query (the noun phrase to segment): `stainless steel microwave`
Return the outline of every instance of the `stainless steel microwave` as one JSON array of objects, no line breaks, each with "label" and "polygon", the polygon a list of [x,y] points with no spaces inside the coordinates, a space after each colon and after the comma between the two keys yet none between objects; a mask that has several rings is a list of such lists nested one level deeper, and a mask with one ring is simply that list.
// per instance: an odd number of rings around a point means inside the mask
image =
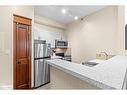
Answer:
[{"label": "stainless steel microwave", "polygon": [[55,48],[67,48],[68,46],[68,42],[66,41],[59,40],[55,40]]}]

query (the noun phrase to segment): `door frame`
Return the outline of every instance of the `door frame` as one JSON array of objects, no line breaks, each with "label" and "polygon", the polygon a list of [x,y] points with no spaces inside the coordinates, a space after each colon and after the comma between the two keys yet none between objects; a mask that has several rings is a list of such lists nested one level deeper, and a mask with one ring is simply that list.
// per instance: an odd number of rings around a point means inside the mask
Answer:
[{"label": "door frame", "polygon": [[31,66],[32,60],[32,56],[31,58],[32,52],[32,39],[31,38],[32,34],[31,36],[32,32],[31,34],[32,30],[31,32],[32,28],[32,19],[22,16],[21,16],[14,14],[13,15],[13,89],[17,89],[17,88],[16,84],[17,86],[16,81],[16,72],[17,74],[16,65],[17,64],[16,57],[16,26],[15,28],[16,24],[16,23],[20,23],[25,25],[29,25],[30,29],[29,27],[29,43],[28,41],[29,45],[29,89],[31,89],[31,88],[32,74],[31,76],[32,72],[31,74],[32,70],[31,72],[32,68],[32,64]]}]

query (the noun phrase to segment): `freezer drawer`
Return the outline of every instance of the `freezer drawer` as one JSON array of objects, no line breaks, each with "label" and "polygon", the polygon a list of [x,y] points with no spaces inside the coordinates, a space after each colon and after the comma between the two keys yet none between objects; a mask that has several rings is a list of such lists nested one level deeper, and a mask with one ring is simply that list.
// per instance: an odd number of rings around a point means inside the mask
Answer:
[{"label": "freezer drawer", "polygon": [[41,59],[39,60],[35,60],[34,65],[34,87],[37,87],[47,83],[50,81],[50,66],[46,63],[45,59]]},{"label": "freezer drawer", "polygon": [[45,61],[47,59],[44,59],[44,81],[46,83],[50,82],[50,65],[46,63],[48,62]]}]

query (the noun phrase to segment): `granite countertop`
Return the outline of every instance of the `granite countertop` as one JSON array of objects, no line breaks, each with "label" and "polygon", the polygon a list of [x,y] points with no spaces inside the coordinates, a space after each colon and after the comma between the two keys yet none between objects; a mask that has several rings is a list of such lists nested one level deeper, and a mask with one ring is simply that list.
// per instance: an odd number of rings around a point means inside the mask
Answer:
[{"label": "granite countertop", "polygon": [[59,69],[76,77],[77,77],[82,80],[87,81],[87,82],[96,86],[103,89],[122,89],[125,76],[127,67],[127,56],[123,56],[117,55],[119,56],[116,56],[110,59],[103,62],[102,63],[92,67],[85,66],[81,64],[73,63],[75,62],[70,62],[63,60],[59,59],[55,59],[47,60],[47,63],[54,67],[58,68]]},{"label": "granite countertop", "polygon": [[60,56],[51,56],[51,60],[54,59],[62,59],[62,57]]}]

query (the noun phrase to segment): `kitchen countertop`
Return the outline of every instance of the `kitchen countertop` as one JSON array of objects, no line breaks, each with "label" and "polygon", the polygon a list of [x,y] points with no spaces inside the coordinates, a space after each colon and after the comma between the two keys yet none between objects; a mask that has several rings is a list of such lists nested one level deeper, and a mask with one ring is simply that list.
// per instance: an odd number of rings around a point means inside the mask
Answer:
[{"label": "kitchen countertop", "polygon": [[71,56],[67,55],[69,56],[60,57],[62,56],[51,56],[51,59],[60,59],[64,60],[71,61]]},{"label": "kitchen countertop", "polygon": [[83,80],[100,88],[105,89],[122,89],[125,76],[127,67],[127,56],[122,56],[118,55],[103,62],[102,63],[92,67],[85,66],[81,64],[73,63],[75,62],[70,62],[63,60],[59,59],[55,59],[47,60],[47,63],[54,67],[55,67],[61,70],[74,76],[79,78],[79,79]]},{"label": "kitchen countertop", "polygon": [[60,56],[51,56],[51,59],[62,59],[62,57]]}]

